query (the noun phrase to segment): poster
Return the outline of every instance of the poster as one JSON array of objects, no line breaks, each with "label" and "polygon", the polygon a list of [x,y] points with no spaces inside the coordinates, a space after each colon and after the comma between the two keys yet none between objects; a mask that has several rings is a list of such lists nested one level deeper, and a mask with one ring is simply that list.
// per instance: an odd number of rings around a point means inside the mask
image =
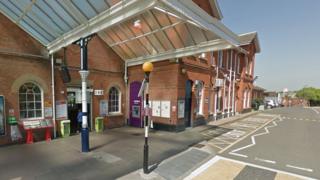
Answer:
[{"label": "poster", "polygon": [[178,100],[178,118],[184,118],[185,106],[185,101],[183,100]]},{"label": "poster", "polygon": [[107,116],[108,112],[108,101],[106,100],[100,100],[99,108],[99,112],[100,116],[104,117]]},{"label": "poster", "polygon": [[161,106],[160,101],[152,101],[152,116],[156,117],[160,117]]},{"label": "poster", "polygon": [[68,116],[67,111],[67,105],[66,101],[57,101],[56,104],[56,118],[59,119],[65,119],[69,118],[66,116]]},{"label": "poster", "polygon": [[171,108],[170,104],[170,101],[161,101],[161,117],[166,118],[170,118],[170,106]]},{"label": "poster", "polygon": [[5,103],[4,96],[0,96],[0,136],[3,135],[5,135]]},{"label": "poster", "polygon": [[53,116],[53,114],[52,107],[45,107],[44,110],[44,116],[45,118],[49,118]]}]

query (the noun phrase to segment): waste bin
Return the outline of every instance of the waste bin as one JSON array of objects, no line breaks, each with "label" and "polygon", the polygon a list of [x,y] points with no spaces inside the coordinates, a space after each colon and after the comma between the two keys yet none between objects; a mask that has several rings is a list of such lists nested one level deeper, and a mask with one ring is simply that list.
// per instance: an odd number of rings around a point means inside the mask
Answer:
[{"label": "waste bin", "polygon": [[103,119],[103,117],[96,117],[95,120],[95,131],[98,132],[103,132],[104,128]]},{"label": "waste bin", "polygon": [[64,120],[60,121],[60,129],[61,135],[62,137],[66,137],[70,136],[70,120]]}]

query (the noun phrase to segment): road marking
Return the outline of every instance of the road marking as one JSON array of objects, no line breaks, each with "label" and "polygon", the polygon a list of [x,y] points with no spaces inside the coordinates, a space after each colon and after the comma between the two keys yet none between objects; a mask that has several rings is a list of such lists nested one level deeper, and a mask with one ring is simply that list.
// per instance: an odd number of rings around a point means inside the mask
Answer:
[{"label": "road marking", "polygon": [[277,116],[273,118],[272,119],[265,123],[260,127],[254,130],[241,138],[237,140],[228,146],[224,149],[218,152],[218,153],[222,153],[226,150],[231,147],[235,144],[239,142],[247,137],[261,129],[268,124],[278,118],[282,118],[279,116]]},{"label": "road marking", "polygon": [[[274,125],[271,125],[264,127],[265,131],[266,132],[264,132],[257,134],[251,136],[251,144],[235,149],[228,153],[231,155],[233,155],[240,156],[244,154],[235,153],[242,150],[253,146],[256,145],[255,138],[255,137],[268,134],[270,133],[268,129],[269,128],[271,128],[277,126],[277,125],[276,121],[272,121],[272,124]],[[277,117],[274,119],[278,118],[282,118],[280,117]]]},{"label": "road marking", "polygon": [[320,113],[319,111],[314,108],[311,108],[312,110],[318,114]]},{"label": "road marking", "polygon": [[276,164],[276,162],[271,160],[264,159],[255,157],[255,160],[264,162],[274,164]]},{"label": "road marking", "polygon": [[315,178],[311,178],[309,177],[296,174],[280,170],[275,169],[262,166],[254,164],[241,161],[228,158],[220,156],[215,156],[221,159],[222,160],[226,160],[231,161],[233,162],[242,164],[258,168],[267,170],[272,171],[279,173],[281,173],[296,177],[301,179],[316,180]]},{"label": "road marking", "polygon": [[195,177],[199,175],[206,170],[211,166],[217,162],[221,159],[219,156],[215,156],[215,157],[211,159],[202,165],[191,173],[186,177],[185,176],[184,180],[191,180],[195,178]]},{"label": "road marking", "polygon": [[303,119],[302,118],[298,119],[302,121]]},{"label": "road marking", "polygon": [[311,172],[313,172],[313,169],[306,168],[295,166],[294,166],[287,164],[286,167],[288,167],[301,170]]}]

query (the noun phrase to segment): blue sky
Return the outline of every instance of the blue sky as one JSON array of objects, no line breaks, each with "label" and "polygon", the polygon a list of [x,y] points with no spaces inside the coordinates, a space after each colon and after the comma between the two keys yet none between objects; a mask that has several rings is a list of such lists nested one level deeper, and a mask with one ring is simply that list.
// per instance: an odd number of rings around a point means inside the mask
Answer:
[{"label": "blue sky", "polygon": [[256,61],[255,74],[260,77],[255,83],[269,90],[282,90],[287,87],[290,90],[296,90],[306,86],[311,86],[320,88],[320,20],[320,0],[218,0],[224,19],[221,21],[235,33],[242,33],[254,31],[258,32],[262,52],[256,56]]}]

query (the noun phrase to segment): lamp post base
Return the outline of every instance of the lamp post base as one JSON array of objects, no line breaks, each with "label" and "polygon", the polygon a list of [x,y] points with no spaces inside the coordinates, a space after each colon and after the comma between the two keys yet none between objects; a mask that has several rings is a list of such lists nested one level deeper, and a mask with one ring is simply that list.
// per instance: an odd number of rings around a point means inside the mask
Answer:
[{"label": "lamp post base", "polygon": [[89,152],[89,128],[82,128],[81,132],[82,152]]}]

